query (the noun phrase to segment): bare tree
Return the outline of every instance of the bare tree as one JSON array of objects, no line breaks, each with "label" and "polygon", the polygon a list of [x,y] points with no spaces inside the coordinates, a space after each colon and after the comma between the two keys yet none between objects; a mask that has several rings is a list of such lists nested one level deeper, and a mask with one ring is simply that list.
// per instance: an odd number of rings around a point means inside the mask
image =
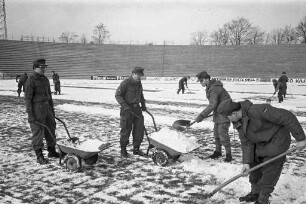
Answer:
[{"label": "bare tree", "polygon": [[261,31],[259,27],[251,27],[249,31],[249,35],[248,44],[252,45],[263,44],[265,39],[264,38],[265,36],[265,32]]},{"label": "bare tree", "polygon": [[239,45],[243,44],[248,41],[248,37],[251,27],[252,29],[252,24],[246,19],[242,17],[230,21],[232,22],[229,23],[225,25],[228,27],[229,33],[229,39],[232,45]]},{"label": "bare tree", "polygon": [[68,31],[64,32],[61,34],[60,35],[58,38],[60,42],[65,43],[71,43],[75,42],[76,38],[77,40],[78,35],[72,32]]},{"label": "bare tree", "polygon": [[283,31],[283,44],[296,44],[297,41],[297,37],[295,29],[291,27],[293,26],[290,25],[286,25],[282,31]]},{"label": "bare tree", "polygon": [[96,26],[93,32],[95,34],[92,37],[94,42],[101,44],[102,44],[107,40],[105,39],[109,39],[110,35],[110,33],[106,28],[106,26],[102,23],[100,23],[100,24]]},{"label": "bare tree", "polygon": [[191,36],[191,44],[194,45],[204,45],[207,40],[208,36],[208,32],[205,30],[201,31],[197,31],[192,33]]},{"label": "bare tree", "polygon": [[276,29],[272,30],[268,35],[268,39],[267,40],[268,44],[282,44],[284,37],[282,29]]},{"label": "bare tree", "polygon": [[81,43],[86,44],[87,43],[87,39],[85,35],[83,34],[80,40]]},{"label": "bare tree", "polygon": [[217,31],[213,31],[210,36],[212,39],[214,44],[217,45],[227,45],[229,40],[229,36],[228,29],[226,25],[222,26],[224,27],[218,29]]},{"label": "bare tree", "polygon": [[296,28],[296,32],[297,38],[300,38],[301,43],[306,43],[306,15],[298,24],[298,26]]}]

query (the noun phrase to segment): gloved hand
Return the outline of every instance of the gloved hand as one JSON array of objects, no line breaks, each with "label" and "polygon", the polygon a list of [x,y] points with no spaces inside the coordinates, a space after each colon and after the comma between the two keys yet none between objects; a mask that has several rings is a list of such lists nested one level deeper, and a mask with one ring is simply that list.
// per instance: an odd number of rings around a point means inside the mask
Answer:
[{"label": "gloved hand", "polygon": [[36,116],[30,115],[28,117],[28,122],[31,123],[35,123],[33,122],[37,121],[35,117]]},{"label": "gloved hand", "polygon": [[247,174],[245,173],[250,169],[250,165],[248,164],[243,164],[241,171],[241,173],[244,173],[246,177]]},{"label": "gloved hand", "polygon": [[302,140],[302,141],[297,142],[296,146],[300,149],[304,149],[306,146],[306,140]]},{"label": "gloved hand", "polygon": [[129,106],[125,106],[121,109],[123,109],[123,113],[126,114],[130,114],[131,112],[131,108]]},{"label": "gloved hand", "polygon": [[195,120],[197,123],[201,122],[204,118],[200,113]]},{"label": "gloved hand", "polygon": [[141,107],[142,111],[146,111],[147,109],[145,104],[144,103]]}]

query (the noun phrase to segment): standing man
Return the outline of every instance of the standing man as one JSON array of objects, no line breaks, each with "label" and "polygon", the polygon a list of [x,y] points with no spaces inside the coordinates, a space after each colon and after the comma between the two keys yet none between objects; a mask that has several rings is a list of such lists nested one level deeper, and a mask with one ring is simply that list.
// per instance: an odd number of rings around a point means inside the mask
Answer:
[{"label": "standing man", "polygon": [[[53,104],[49,80],[44,74],[46,69],[48,65],[45,64],[46,60],[44,59],[38,59],[33,62],[33,67],[34,73],[28,79],[26,83],[25,97],[26,111],[28,114],[28,120],[32,133],[32,145],[37,157],[37,162],[40,164],[47,164],[49,159],[45,159],[42,152],[43,145],[43,138],[45,138],[47,145],[48,153],[48,157],[59,157],[59,154],[55,151],[56,139],[52,137],[56,135],[55,134],[56,124],[54,118],[55,117]],[[50,130],[53,136],[43,127],[37,124],[36,122],[39,122],[49,127]]]},{"label": "standing man", "polygon": [[178,95],[179,93],[182,89],[182,94],[184,94],[185,89],[185,85],[187,89],[188,88],[187,81],[189,78],[190,80],[190,76],[186,76],[188,77],[184,77],[179,80],[179,88],[177,92]]},{"label": "standing man", "polygon": [[217,108],[220,103],[225,100],[230,99],[230,95],[228,93],[223,87],[222,82],[214,79],[211,80],[210,77],[206,71],[203,71],[196,75],[201,85],[206,88],[206,96],[209,102],[209,105],[196,117],[195,121],[199,123],[205,118],[213,111],[214,130],[215,144],[215,150],[213,154],[208,157],[215,159],[219,158],[222,154],[222,146],[226,147],[225,148],[226,154],[225,162],[230,162],[232,159],[230,142],[230,138],[228,133],[230,125],[230,121],[225,117],[217,113]]},{"label": "standing man", "polygon": [[[296,147],[305,148],[306,146],[305,134],[295,115],[284,109],[276,108],[268,104],[253,104],[247,100],[237,103],[229,99],[220,104],[217,110],[219,113],[227,117],[238,131],[242,149],[242,163],[243,161],[242,173],[247,171],[251,168],[285,152],[288,150],[291,142],[290,132],[297,142]],[[249,181],[251,184],[251,192],[245,196],[239,197],[239,201],[254,202],[257,204],[268,204],[270,196],[279,179],[286,157],[284,156],[254,171],[250,172]]]},{"label": "standing man", "polygon": [[273,94],[274,96],[278,91],[278,95],[279,103],[283,102],[283,97],[285,94],[284,95],[285,89],[285,88],[283,84],[283,83],[280,82],[275,79],[271,80],[273,81],[273,85],[275,90]]},{"label": "standing man", "polygon": [[144,134],[144,119],[141,111],[146,111],[145,100],[143,94],[143,89],[142,85],[141,80],[144,75],[144,69],[140,67],[135,67],[132,72],[132,75],[128,78],[121,82],[119,86],[116,91],[115,97],[117,101],[121,106],[120,111],[120,117],[121,115],[120,124],[121,129],[120,133],[121,137],[120,138],[121,156],[125,158],[129,156],[127,152],[126,148],[129,142],[129,137],[132,130],[133,138],[133,154],[142,156],[145,154],[140,150],[140,146],[143,140]]},{"label": "standing man", "polygon": [[25,84],[28,78],[28,77],[27,73],[24,73],[20,78],[18,82],[18,87],[17,94],[18,92],[18,97],[20,97],[21,92],[21,88],[24,93],[25,91]]},{"label": "standing man", "polygon": [[61,87],[59,77],[59,75],[53,71],[51,72],[53,72],[53,76],[52,77],[54,85],[55,95],[59,94],[60,96],[61,91]]},{"label": "standing man", "polygon": [[283,87],[282,94],[285,99],[286,97],[286,93],[287,87],[288,77],[286,76],[286,72],[282,72],[282,75],[279,77],[278,82],[282,83]]}]

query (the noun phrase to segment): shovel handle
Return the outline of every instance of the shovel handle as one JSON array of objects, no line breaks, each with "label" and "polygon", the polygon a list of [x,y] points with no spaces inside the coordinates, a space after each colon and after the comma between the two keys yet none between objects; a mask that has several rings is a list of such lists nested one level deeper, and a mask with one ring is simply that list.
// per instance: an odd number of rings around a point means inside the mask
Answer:
[{"label": "shovel handle", "polygon": [[241,177],[250,173],[276,160],[287,155],[288,154],[298,149],[298,147],[295,147],[277,156],[273,157],[273,158],[258,165],[252,168],[245,172],[241,173],[230,179],[225,182],[212,191],[209,195],[209,197],[212,197],[214,194],[227,185]]}]

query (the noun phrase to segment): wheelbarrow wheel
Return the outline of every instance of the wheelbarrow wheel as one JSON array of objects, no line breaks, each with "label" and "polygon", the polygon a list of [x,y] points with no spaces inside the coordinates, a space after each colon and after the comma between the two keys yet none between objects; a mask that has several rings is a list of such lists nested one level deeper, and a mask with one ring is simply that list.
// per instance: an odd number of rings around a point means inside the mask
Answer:
[{"label": "wheelbarrow wheel", "polygon": [[85,164],[90,165],[94,165],[98,160],[98,154],[95,154],[95,155],[89,158],[85,159],[84,160]]},{"label": "wheelbarrow wheel", "polygon": [[73,172],[77,172],[81,170],[82,165],[81,164],[81,160],[77,155],[71,154],[67,154],[64,159],[64,163],[66,164],[66,169],[67,169]]},{"label": "wheelbarrow wheel", "polygon": [[156,165],[164,167],[165,166],[169,163],[169,157],[168,153],[165,150],[159,149],[157,150],[156,150],[152,157],[153,161]]}]

